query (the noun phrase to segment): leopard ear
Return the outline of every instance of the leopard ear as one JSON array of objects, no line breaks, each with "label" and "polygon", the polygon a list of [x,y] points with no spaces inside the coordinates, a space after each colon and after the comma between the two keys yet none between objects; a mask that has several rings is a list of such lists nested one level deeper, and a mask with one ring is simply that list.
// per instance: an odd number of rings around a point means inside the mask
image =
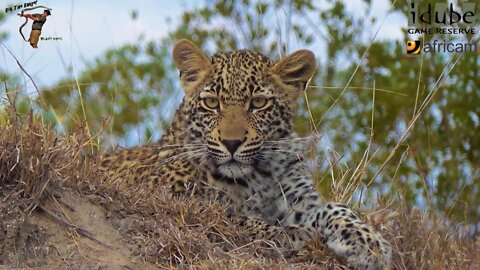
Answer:
[{"label": "leopard ear", "polygon": [[308,50],[299,50],[287,56],[272,67],[270,71],[274,81],[280,89],[286,93],[293,102],[297,98],[299,94],[306,89],[307,84],[310,80],[315,72],[316,68],[316,60],[314,54]]},{"label": "leopard ear", "polygon": [[173,58],[176,65],[180,72],[181,83],[186,93],[188,93],[196,90],[196,88],[206,77],[209,73],[211,69],[211,63],[206,55],[195,45],[191,41],[184,39],[182,39],[175,44],[173,51]]}]

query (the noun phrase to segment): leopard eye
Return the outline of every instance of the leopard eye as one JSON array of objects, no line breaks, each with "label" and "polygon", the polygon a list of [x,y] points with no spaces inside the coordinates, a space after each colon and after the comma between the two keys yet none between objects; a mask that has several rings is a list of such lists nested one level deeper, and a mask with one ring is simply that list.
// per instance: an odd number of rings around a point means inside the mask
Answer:
[{"label": "leopard eye", "polygon": [[251,108],[256,109],[260,109],[266,107],[268,103],[268,99],[264,97],[256,97],[252,99],[250,103]]},{"label": "leopard eye", "polygon": [[204,98],[203,101],[204,105],[208,108],[214,110],[218,109],[219,105],[219,100],[216,98],[210,97],[206,97],[208,98]]}]

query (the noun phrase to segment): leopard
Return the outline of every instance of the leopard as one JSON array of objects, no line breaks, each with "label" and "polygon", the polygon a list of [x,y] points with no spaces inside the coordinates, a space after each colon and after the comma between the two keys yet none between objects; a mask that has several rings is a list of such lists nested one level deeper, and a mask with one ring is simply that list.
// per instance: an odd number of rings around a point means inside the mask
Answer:
[{"label": "leopard", "polygon": [[275,62],[262,54],[251,50],[237,50],[217,53],[209,57],[191,41],[184,39],[175,44],[173,50],[173,60],[180,73],[180,85],[184,92],[184,98],[173,118],[172,123],[158,142],[141,146],[119,149],[103,155],[99,165],[105,180],[113,186],[134,189],[140,185],[147,185],[153,191],[161,186],[168,186],[174,194],[188,193],[207,199],[214,198],[228,203],[230,212],[241,218],[241,225],[248,226],[257,234],[294,250],[300,250],[316,239],[321,239],[327,248],[343,260],[347,266],[356,269],[390,269],[392,265],[392,247],[378,231],[360,219],[358,215],[342,203],[325,201],[317,190],[313,175],[306,164],[304,155],[305,144],[295,132],[293,122],[300,95],[304,93],[317,68],[315,54],[309,50],[298,50]]}]

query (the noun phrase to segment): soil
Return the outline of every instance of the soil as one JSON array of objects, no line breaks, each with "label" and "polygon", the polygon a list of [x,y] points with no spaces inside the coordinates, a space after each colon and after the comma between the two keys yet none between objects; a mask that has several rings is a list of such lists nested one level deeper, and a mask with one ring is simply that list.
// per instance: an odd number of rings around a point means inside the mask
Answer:
[{"label": "soil", "polygon": [[[15,238],[16,243],[23,243],[24,252],[10,254],[9,259],[6,260],[6,264],[0,267],[5,269],[22,268],[49,269],[159,269],[155,265],[147,262],[142,262],[132,254],[133,247],[123,240],[120,234],[118,225],[108,215],[105,208],[100,205],[99,197],[94,196],[84,197],[66,190],[56,195],[56,199],[46,201],[40,208],[29,215],[28,222],[24,222],[21,227],[15,228],[9,230],[20,230]],[[16,224],[20,223],[17,218]],[[20,234],[26,235],[23,238]]]}]

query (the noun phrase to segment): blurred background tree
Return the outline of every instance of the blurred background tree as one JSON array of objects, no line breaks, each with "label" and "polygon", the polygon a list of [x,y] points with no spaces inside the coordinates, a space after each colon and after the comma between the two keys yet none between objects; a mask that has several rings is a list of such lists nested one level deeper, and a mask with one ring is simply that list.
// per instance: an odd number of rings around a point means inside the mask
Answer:
[{"label": "blurred background tree", "polygon": [[[307,92],[309,112],[303,98],[296,120],[298,132],[305,137],[314,132],[320,135],[316,156],[319,160],[315,166],[320,188],[325,191],[334,188],[332,179],[348,179],[356,202],[364,204],[386,197],[394,203],[427,210],[454,225],[465,224],[468,232],[479,235],[480,229],[480,90],[479,54],[474,52],[462,54],[423,54],[418,57],[406,56],[404,41],[409,39],[405,28],[403,40],[376,40],[375,34],[383,19],[375,16],[371,1],[364,0],[365,16],[356,16],[347,10],[344,1],[325,0],[320,8],[312,0],[241,1],[205,1],[201,7],[183,12],[180,25],[163,41],[147,40],[141,36],[137,42],[110,49],[92,63],[76,78],[64,78],[48,89],[42,89],[42,94],[54,115],[51,122],[61,131],[69,131],[78,119],[86,119],[92,133],[104,128],[103,137],[106,144],[117,143],[127,145],[156,141],[169,122],[182,98],[177,73],[169,57],[174,41],[183,38],[190,39],[209,53],[242,48],[258,50],[275,60],[299,48],[311,48],[320,59],[317,74]],[[388,13],[408,15],[407,5],[393,1]],[[433,39],[450,40],[447,36],[424,36],[423,43]],[[414,128],[405,139],[401,139],[411,123]],[[132,10],[132,20],[142,15]],[[471,41],[471,35],[456,37]],[[319,47],[317,41],[325,41],[325,47]],[[451,69],[447,75],[442,73],[446,67]],[[362,163],[361,170],[354,170]],[[417,113],[419,118],[412,121]]]}]

